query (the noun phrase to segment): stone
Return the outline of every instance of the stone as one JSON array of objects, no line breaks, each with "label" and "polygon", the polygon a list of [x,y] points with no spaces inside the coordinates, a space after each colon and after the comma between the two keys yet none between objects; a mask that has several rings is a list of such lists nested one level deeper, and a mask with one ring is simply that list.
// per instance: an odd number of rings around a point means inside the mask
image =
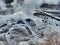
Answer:
[{"label": "stone", "polygon": [[6,5],[7,4],[11,4],[14,0],[5,0]]},{"label": "stone", "polygon": [[29,23],[29,25],[33,27],[37,25],[35,23],[32,19],[26,18],[28,19],[24,19]]}]

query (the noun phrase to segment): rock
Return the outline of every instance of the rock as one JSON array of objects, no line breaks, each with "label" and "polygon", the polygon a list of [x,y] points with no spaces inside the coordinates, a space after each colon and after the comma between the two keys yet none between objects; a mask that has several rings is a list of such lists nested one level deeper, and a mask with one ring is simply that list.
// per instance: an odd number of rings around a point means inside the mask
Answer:
[{"label": "rock", "polygon": [[58,26],[58,24],[55,25]]},{"label": "rock", "polygon": [[9,31],[7,27],[3,27],[2,29],[1,27],[0,34],[5,33],[7,33]]},{"label": "rock", "polygon": [[29,25],[33,27],[36,26],[35,22],[31,19],[27,18],[29,19],[25,19],[29,24]]},{"label": "rock", "polygon": [[6,5],[7,4],[11,4],[14,0],[5,0]]},{"label": "rock", "polygon": [[26,23],[22,21],[24,20],[19,20],[18,19],[17,24],[24,24]]},{"label": "rock", "polygon": [[7,4],[6,7],[8,8],[12,8],[14,7],[10,4]]},{"label": "rock", "polygon": [[[6,38],[9,44],[11,44],[11,45],[18,45],[19,42],[21,42],[21,41],[28,41],[30,39],[30,35],[27,29],[25,28],[25,26],[20,25],[20,27],[19,26],[11,27],[7,33],[6,35]],[[12,41],[13,40],[13,42]],[[14,43],[14,44],[13,44]]]},{"label": "rock", "polygon": [[[0,11],[0,15],[6,15],[13,14],[14,13],[14,9],[11,8],[13,7],[8,7],[8,9],[3,11],[1,9]],[[12,9],[9,9],[10,8]]]},{"label": "rock", "polygon": [[2,24],[4,25],[0,26],[0,28],[3,27],[7,26],[7,24]]}]

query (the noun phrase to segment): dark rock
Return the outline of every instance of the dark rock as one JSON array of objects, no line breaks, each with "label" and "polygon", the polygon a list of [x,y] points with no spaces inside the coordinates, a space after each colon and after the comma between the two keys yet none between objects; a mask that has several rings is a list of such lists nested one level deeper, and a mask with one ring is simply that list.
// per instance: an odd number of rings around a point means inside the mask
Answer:
[{"label": "dark rock", "polygon": [[14,36],[13,36],[11,37],[10,38],[10,39],[14,39]]},{"label": "dark rock", "polygon": [[7,4],[11,4],[14,0],[5,0],[6,5]]},{"label": "dark rock", "polygon": [[40,7],[45,8],[49,8],[49,4],[47,3],[43,3],[43,5],[42,3]]},{"label": "dark rock", "polygon": [[6,12],[8,11],[0,11],[1,16],[2,15],[6,15]]},{"label": "dark rock", "polygon": [[41,20],[45,23],[47,23],[47,21],[43,20]]},{"label": "dark rock", "polygon": [[21,21],[20,19],[17,23],[18,24],[22,24],[20,23],[25,24],[22,20]]},{"label": "dark rock", "polygon": [[15,25],[15,23],[12,23],[12,25]]},{"label": "dark rock", "polygon": [[10,34],[10,32],[7,33]]},{"label": "dark rock", "polygon": [[28,18],[28,19],[25,20],[28,22],[32,21],[32,20]]},{"label": "dark rock", "polygon": [[44,37],[43,31],[41,34],[41,37]]},{"label": "dark rock", "polygon": [[0,35],[2,33],[7,33],[9,31],[7,30],[3,30],[5,31],[0,31]]},{"label": "dark rock", "polygon": [[13,6],[9,4],[5,6],[8,8],[13,8]]},{"label": "dark rock", "polygon": [[58,26],[58,24],[55,25]]},{"label": "dark rock", "polygon": [[25,19],[29,24],[31,26],[36,26],[35,22],[31,19],[27,18],[29,19]]},{"label": "dark rock", "polygon": [[14,13],[14,9],[10,8],[12,9],[3,10],[5,11],[0,10],[0,14],[3,15],[13,14]]},{"label": "dark rock", "polygon": [[32,34],[32,33],[28,27],[25,27],[29,33],[31,36]]},{"label": "dark rock", "polygon": [[7,24],[3,24],[0,28],[3,27],[7,26]]}]

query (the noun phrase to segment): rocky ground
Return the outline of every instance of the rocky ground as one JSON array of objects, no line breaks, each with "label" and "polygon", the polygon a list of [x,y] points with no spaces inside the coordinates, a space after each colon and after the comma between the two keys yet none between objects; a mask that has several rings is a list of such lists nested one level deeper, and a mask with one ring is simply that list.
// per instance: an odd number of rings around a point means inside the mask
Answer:
[{"label": "rocky ground", "polygon": [[0,45],[5,45],[3,44],[8,45],[8,44],[11,45],[19,45],[17,44],[22,45],[60,45],[60,20],[59,13],[60,15],[60,10],[58,10],[54,8],[55,6],[55,4],[53,8],[55,9],[45,8],[38,8],[38,6],[36,7],[37,2],[36,4],[34,3],[33,2],[35,1],[31,2],[31,5],[28,0],[28,5],[25,1],[24,3],[24,0],[20,0],[16,1],[16,0],[13,2],[13,0],[9,1],[11,0],[7,1],[9,0],[1,1],[3,0],[0,1],[3,5],[4,6],[0,5],[1,9],[0,10]]}]

